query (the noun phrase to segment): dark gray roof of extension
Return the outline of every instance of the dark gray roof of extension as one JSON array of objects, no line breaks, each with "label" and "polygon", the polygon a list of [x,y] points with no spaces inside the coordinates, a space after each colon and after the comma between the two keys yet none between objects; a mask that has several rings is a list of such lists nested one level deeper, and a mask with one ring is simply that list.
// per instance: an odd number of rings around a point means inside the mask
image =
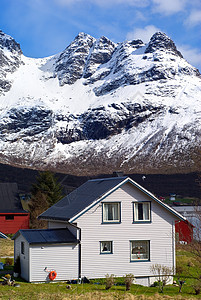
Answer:
[{"label": "dark gray roof of extension", "polygon": [[62,228],[64,229],[30,229],[20,230],[14,235],[12,239],[15,239],[21,233],[24,238],[26,239],[29,244],[33,244],[56,243],[74,243],[72,244],[78,243],[77,239],[76,238],[67,228]]},{"label": "dark gray roof of extension", "polygon": [[0,183],[0,213],[26,213],[23,209],[21,203],[21,202],[18,196],[18,187],[16,183]]},{"label": "dark gray roof of extension", "polygon": [[95,201],[102,197],[105,194],[123,182],[127,177],[116,177],[112,178],[109,178],[90,180],[85,183],[65,197],[48,209],[43,213],[38,218],[47,219],[65,220],[67,221],[79,213]]}]

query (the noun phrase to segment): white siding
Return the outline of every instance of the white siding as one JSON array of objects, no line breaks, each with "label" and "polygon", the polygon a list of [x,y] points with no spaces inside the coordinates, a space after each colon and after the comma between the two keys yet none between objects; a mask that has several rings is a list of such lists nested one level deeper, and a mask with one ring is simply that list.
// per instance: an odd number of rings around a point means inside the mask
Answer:
[{"label": "white siding", "polygon": [[[81,274],[89,278],[94,278],[105,277],[106,273],[122,276],[128,273],[133,273],[135,277],[145,276],[150,276],[150,265],[157,263],[172,267],[174,262],[174,245],[173,232],[175,217],[164,208],[146,195],[133,187],[129,182],[108,196],[104,201],[113,202],[121,202],[121,224],[102,224],[102,204],[99,203],[77,219],[77,226],[81,228],[82,266]],[[130,262],[130,240],[150,240],[150,261]],[[133,224],[133,201],[151,201],[151,215],[152,223]],[[113,241],[113,254],[100,255],[100,241]]]},{"label": "white siding", "polygon": [[[14,256],[15,260],[18,256],[20,256],[21,272],[21,277],[27,281],[29,281],[29,246],[28,242],[24,239],[22,235],[21,235],[15,239],[14,243],[15,251]],[[24,242],[24,254],[21,254],[21,242]]]},{"label": "white siding", "polygon": [[43,244],[39,245],[30,245],[30,260],[31,264],[30,269],[30,282],[43,281],[47,281],[49,273],[44,271],[45,267],[49,270],[54,270],[57,272],[57,276],[55,280],[69,280],[78,278],[78,245],[70,245],[64,244],[52,245]]},{"label": "white siding", "polygon": [[67,222],[57,221],[49,221],[48,224],[48,229],[52,229],[63,228],[67,228]]},{"label": "white siding", "polygon": [[48,224],[48,229],[53,229],[64,228],[68,228],[69,231],[78,239],[79,239],[79,229],[75,226],[74,226],[69,223],[65,222],[60,221],[62,222],[54,221],[49,221]]}]

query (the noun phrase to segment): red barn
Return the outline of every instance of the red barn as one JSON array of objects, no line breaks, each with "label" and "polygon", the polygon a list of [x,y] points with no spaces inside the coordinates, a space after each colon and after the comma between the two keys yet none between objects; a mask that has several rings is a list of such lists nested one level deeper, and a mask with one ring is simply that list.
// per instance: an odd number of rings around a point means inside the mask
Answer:
[{"label": "red barn", "polygon": [[5,234],[12,234],[16,232],[20,229],[28,229],[29,227],[29,213],[24,210],[23,210],[20,198],[19,197],[18,187],[16,183],[0,183],[0,231],[4,233]]},{"label": "red barn", "polygon": [[193,239],[193,229],[194,227],[190,222],[186,220],[187,221],[183,221],[177,222],[175,224],[175,231],[178,237],[179,242],[191,243]]}]

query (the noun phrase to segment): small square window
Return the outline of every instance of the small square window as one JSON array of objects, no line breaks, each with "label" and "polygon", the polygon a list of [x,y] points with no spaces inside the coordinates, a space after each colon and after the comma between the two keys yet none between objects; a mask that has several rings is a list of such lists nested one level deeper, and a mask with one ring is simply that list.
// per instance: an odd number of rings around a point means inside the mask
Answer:
[{"label": "small square window", "polygon": [[103,254],[111,254],[112,252],[112,241],[101,241],[100,244],[100,253]]},{"label": "small square window", "polygon": [[119,202],[115,202],[113,203],[103,203],[103,222],[105,223],[120,222],[120,204]]},{"label": "small square window", "polygon": [[134,222],[150,222],[151,220],[150,203],[151,202],[135,202],[133,203],[134,213]]},{"label": "small square window", "polygon": [[21,242],[21,254],[24,254],[25,252],[25,247],[24,242]]},{"label": "small square window", "polygon": [[146,261],[150,260],[150,241],[131,241],[131,261]]}]

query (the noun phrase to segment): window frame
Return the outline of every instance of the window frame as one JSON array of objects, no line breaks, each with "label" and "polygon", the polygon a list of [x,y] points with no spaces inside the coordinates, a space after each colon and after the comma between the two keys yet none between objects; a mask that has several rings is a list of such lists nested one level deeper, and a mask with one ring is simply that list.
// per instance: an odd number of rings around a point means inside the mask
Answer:
[{"label": "window frame", "polygon": [[[102,202],[102,224],[117,224],[121,223],[121,202],[117,201],[115,202]],[[118,204],[118,220],[105,220],[104,217],[104,206],[107,205],[111,205],[113,204]]]},{"label": "window frame", "polygon": [[[130,262],[150,262],[150,240],[130,240]],[[148,246],[148,251],[147,255],[148,253],[148,258],[144,259],[136,259],[138,258],[134,259],[132,257],[132,250],[133,246],[132,248],[132,243],[136,243],[134,242],[146,242]]]},{"label": "window frame", "polygon": [[[150,223],[152,222],[151,213],[151,201],[134,201],[133,204],[133,223]],[[147,220],[142,219],[144,220],[141,220],[137,219],[136,221],[135,214],[135,205],[142,204],[144,204],[147,203],[149,204],[149,219]]]},{"label": "window frame", "polygon": [[[113,241],[100,241],[100,254],[102,255],[113,254]],[[105,243],[109,243],[110,245],[110,251],[103,251],[102,248],[102,244]]]}]

